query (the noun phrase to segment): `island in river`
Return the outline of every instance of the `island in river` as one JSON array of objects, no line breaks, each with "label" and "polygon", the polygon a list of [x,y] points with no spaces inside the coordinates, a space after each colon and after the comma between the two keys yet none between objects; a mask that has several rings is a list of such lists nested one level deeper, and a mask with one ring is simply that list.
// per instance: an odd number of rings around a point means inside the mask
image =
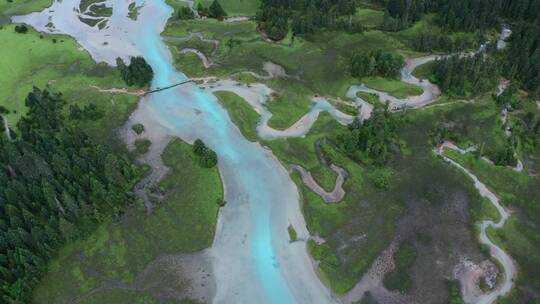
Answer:
[{"label": "island in river", "polygon": [[[505,0],[500,11],[466,10],[467,23],[444,18],[453,5],[424,8],[394,5],[400,1],[314,1],[306,6],[262,0],[176,1],[63,0],[39,6],[16,2],[1,5],[3,49],[1,106],[2,194],[2,233],[7,253],[2,255],[3,299],[14,302],[59,303],[286,303],[522,303],[538,301],[540,284],[538,247],[539,151],[538,66],[513,61],[539,33],[527,29],[540,14],[523,16]],[[113,178],[115,172],[70,184],[93,142],[109,150],[107,160],[121,159],[132,166],[120,171],[123,178]],[[46,154],[32,134],[56,134],[60,151],[71,145],[63,131],[49,124],[54,117],[67,129],[76,128],[89,138],[70,158],[66,173],[58,170],[62,157]],[[141,87],[123,82],[125,68],[116,70],[117,58],[130,62],[130,57],[142,58],[152,70],[153,80]],[[50,186],[32,176],[15,155],[36,155],[51,168],[38,171],[59,181]],[[26,197],[43,198],[48,207],[38,209]],[[486,17],[479,30],[472,32],[476,14]],[[44,90],[25,99],[34,85]],[[120,200],[114,189],[128,189]],[[84,210],[88,203],[97,209],[93,214]],[[36,145],[32,154],[21,148]],[[99,195],[101,183],[108,195]],[[38,113],[55,105],[55,111]],[[48,125],[38,117],[49,117]]]}]

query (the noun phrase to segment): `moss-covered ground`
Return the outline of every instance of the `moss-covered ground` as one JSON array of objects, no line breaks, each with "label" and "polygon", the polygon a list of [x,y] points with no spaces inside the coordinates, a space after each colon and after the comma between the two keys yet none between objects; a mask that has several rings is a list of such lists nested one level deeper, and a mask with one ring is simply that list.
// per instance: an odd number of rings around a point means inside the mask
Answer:
[{"label": "moss-covered ground", "polygon": [[[151,292],[137,289],[133,283],[149,263],[161,255],[197,252],[210,246],[213,240],[219,206],[217,202],[223,200],[223,192],[221,180],[217,168],[202,168],[193,153],[191,146],[175,138],[167,147],[162,156],[164,162],[171,170],[159,185],[159,191],[165,194],[163,201],[149,215],[140,207],[135,206],[120,218],[107,221],[86,239],[75,241],[61,250],[49,265],[49,271],[35,291],[34,303],[64,303],[80,299],[79,303],[153,303]],[[182,184],[177,184],[180,179]]]},{"label": "moss-covered ground", "polygon": [[411,280],[409,274],[407,273],[414,262],[416,258],[417,253],[415,247],[406,243],[400,247],[398,251],[394,256],[394,260],[395,266],[394,270],[386,275],[384,279],[384,286],[390,290],[396,290],[402,293],[406,293],[410,290],[411,286]]},{"label": "moss-covered ground", "polygon": [[[497,244],[506,250],[518,263],[518,271],[517,286],[508,298],[504,299],[501,303],[522,303],[530,297],[529,290],[538,290],[540,286],[540,271],[540,242],[538,230],[540,211],[538,203],[540,199],[540,182],[537,178],[531,177],[525,172],[516,172],[509,168],[492,165],[470,154],[465,155],[446,150],[445,154],[471,170],[492,192],[500,198],[502,204],[511,211],[512,216],[501,230],[488,229],[488,236]],[[483,214],[497,214],[491,210]]]},{"label": "moss-covered ground", "polygon": [[[539,153],[540,147],[532,147],[526,148],[520,136],[513,138],[516,144],[518,157],[524,161],[525,167],[522,172],[517,172],[508,167],[493,165],[480,158],[474,153],[463,154],[450,150],[445,150],[445,154],[468,169],[480,179],[500,200],[503,205],[511,212],[511,216],[502,229],[488,229],[488,236],[497,244],[506,250],[518,264],[518,275],[515,288],[511,291],[510,296],[500,300],[501,303],[525,303],[533,300],[533,296],[530,291],[540,289],[540,254],[539,223],[540,213],[540,180],[531,174],[538,168],[539,162],[534,156]],[[454,128],[460,136],[457,144],[463,147],[474,145],[480,147],[482,155],[489,154],[490,150],[501,148],[508,140],[503,130],[500,109],[491,97],[481,97],[474,104],[460,105],[454,105],[452,111],[446,111],[441,118],[442,122],[452,123]],[[472,209],[471,213],[475,221],[486,219],[499,220],[499,214],[489,202],[484,199],[482,204]],[[515,126],[528,113],[538,113],[538,109],[532,100],[523,99],[520,103],[520,110],[510,112],[508,120]]]}]

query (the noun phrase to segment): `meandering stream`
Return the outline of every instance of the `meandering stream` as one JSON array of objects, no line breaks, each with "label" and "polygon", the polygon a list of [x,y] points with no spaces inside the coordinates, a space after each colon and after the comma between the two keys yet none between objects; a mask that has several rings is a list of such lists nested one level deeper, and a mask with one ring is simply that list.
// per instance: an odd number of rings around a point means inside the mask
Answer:
[{"label": "meandering stream", "polygon": [[475,187],[481,196],[488,199],[498,211],[500,218],[498,222],[487,220],[480,222],[480,242],[488,246],[490,250],[490,255],[500,263],[503,269],[503,282],[493,290],[483,294],[476,298],[475,303],[480,304],[486,304],[493,303],[499,296],[503,296],[509,293],[511,289],[517,273],[515,265],[513,261],[509,255],[499,247],[491,241],[487,235],[487,229],[491,227],[497,229],[503,227],[509,216],[509,214],[500,203],[498,198],[472,173],[460,164],[453,160],[443,154],[444,148],[455,150],[461,153],[467,153],[474,150],[468,149],[464,150],[457,147],[453,144],[449,142],[445,142],[438,147],[435,152],[443,158],[447,162],[461,170],[473,180]]},{"label": "meandering stream", "polygon": [[[257,129],[260,137],[267,139],[306,135],[321,111],[327,111],[342,124],[349,124],[355,118],[337,110],[324,98],[314,97],[312,110],[287,130],[271,129],[267,124],[272,114],[263,106],[272,91],[264,85],[246,85],[222,80],[201,88],[191,83],[143,97],[145,115],[151,116],[154,123],[168,134],[190,142],[200,138],[217,153],[227,204],[220,212],[214,244],[209,250],[216,286],[213,303],[332,303],[337,301],[316,275],[304,241],[290,243],[286,228],[292,223],[300,240],[306,240],[309,236],[299,205],[298,191],[288,173],[270,151],[258,144],[247,141],[232,122],[225,110],[211,93],[220,90],[232,91],[245,98],[262,117]],[[50,8],[38,13],[13,18],[15,22],[26,22],[41,31],[67,34],[75,38],[96,60],[114,64],[116,58],[143,55],[152,67],[155,75],[151,87],[162,87],[185,80],[186,76],[175,70],[170,52],[159,36],[173,11],[163,0],[136,2],[141,7],[136,21],[129,18],[128,0],[107,0],[108,6],[113,7],[113,14],[103,31],[79,21],[76,9],[80,0],[56,0]],[[423,95],[401,99],[361,86],[351,88],[348,95],[360,106],[360,118],[368,118],[373,107],[355,95],[359,90],[376,94],[383,100],[390,100],[393,108],[422,106],[434,101],[440,92],[434,84],[414,78],[411,74],[415,67],[437,57],[430,56],[409,60],[402,72],[402,81],[422,87]],[[483,227],[480,241],[489,245],[494,256],[502,261],[507,278],[499,291],[487,294],[480,303],[491,303],[496,296],[509,291],[515,269],[504,262],[509,256],[488,240]],[[483,223],[484,227],[501,227],[504,221],[497,223]],[[495,205],[501,207],[489,190],[486,194]],[[501,215],[506,218],[507,214],[501,209]],[[473,175],[463,168],[473,179]]]}]

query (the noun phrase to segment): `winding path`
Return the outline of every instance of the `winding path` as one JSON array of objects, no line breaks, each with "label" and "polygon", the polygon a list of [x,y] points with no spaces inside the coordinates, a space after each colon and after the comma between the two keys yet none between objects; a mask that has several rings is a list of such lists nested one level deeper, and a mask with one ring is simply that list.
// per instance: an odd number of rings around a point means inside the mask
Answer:
[{"label": "winding path", "polygon": [[487,245],[490,249],[490,255],[496,259],[502,266],[504,273],[503,281],[500,285],[490,292],[478,296],[474,303],[479,304],[488,304],[492,303],[499,297],[508,294],[513,286],[513,282],[517,273],[515,264],[509,255],[499,247],[492,242],[487,235],[486,231],[489,227],[496,229],[502,228],[510,215],[501,205],[498,198],[472,173],[460,164],[453,160],[445,156],[443,152],[445,148],[457,150],[462,154],[462,150],[458,149],[452,143],[446,142],[436,148],[435,153],[441,157],[445,161],[461,170],[473,180],[475,187],[481,196],[488,199],[498,211],[500,215],[500,219],[497,223],[490,220],[483,221],[479,224],[480,230],[480,243]]}]

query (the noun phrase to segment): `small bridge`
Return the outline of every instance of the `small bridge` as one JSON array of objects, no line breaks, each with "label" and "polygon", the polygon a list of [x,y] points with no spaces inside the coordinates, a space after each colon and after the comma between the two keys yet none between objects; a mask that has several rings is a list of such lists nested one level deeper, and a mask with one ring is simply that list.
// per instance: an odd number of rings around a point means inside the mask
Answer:
[{"label": "small bridge", "polygon": [[161,88],[158,87],[158,88],[145,92],[143,96],[149,95],[149,94],[158,92],[173,88],[187,83],[192,82],[192,81],[193,80],[189,79],[185,81],[184,81],[174,84]]}]

